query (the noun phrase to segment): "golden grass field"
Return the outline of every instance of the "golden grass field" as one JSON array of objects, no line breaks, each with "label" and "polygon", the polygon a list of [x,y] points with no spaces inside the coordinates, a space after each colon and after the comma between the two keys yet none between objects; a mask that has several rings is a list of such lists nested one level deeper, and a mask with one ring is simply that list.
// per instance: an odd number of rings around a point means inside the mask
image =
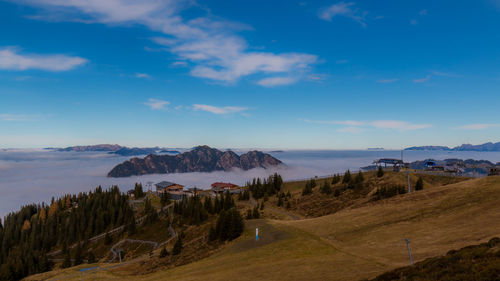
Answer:
[{"label": "golden grass field", "polygon": [[[500,236],[500,176],[462,181],[442,186],[428,186],[422,191],[397,196],[389,199],[367,203],[357,207],[348,208],[327,216],[298,220],[281,220],[265,219],[248,221],[244,235],[236,240],[226,245],[207,258],[189,264],[144,275],[132,275],[136,272],[123,267],[81,275],[76,268],[54,271],[29,277],[27,280],[207,280],[361,280],[371,278],[391,269],[409,264],[404,238],[410,239],[415,261],[443,254],[450,250],[486,241],[495,236]],[[261,240],[256,242],[254,237],[255,227],[259,227]],[[108,264],[97,264],[102,268],[113,266]],[[88,267],[92,265],[79,266]]]}]

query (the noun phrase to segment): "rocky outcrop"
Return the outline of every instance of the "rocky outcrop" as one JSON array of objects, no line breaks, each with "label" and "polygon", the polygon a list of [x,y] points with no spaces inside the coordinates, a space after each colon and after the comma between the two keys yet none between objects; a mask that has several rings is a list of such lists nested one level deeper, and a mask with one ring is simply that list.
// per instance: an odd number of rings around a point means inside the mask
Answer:
[{"label": "rocky outcrop", "polygon": [[116,166],[108,173],[108,177],[125,177],[137,175],[152,174],[156,173],[160,174],[173,173],[200,172],[228,171],[234,168],[239,168],[245,170],[256,168],[267,168],[271,166],[281,165],[282,162],[268,154],[258,151],[251,151],[240,156],[231,151],[222,151],[205,146],[198,146],[192,150],[184,153],[173,156],[169,155],[159,155],[151,154],[143,158],[133,158]]}]

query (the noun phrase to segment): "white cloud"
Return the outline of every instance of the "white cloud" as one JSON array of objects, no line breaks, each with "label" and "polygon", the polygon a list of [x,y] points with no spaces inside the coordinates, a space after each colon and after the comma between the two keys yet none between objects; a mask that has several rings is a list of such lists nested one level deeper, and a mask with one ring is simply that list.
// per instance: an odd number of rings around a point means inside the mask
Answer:
[{"label": "white cloud", "polygon": [[430,80],[430,75],[425,76],[427,77],[421,78],[417,78],[412,81],[415,83],[424,83]]},{"label": "white cloud", "polygon": [[23,2],[31,5],[45,8],[49,12],[56,10],[64,15],[63,20],[85,19],[85,22],[95,22],[107,24],[120,25],[140,24],[152,30],[162,33],[166,36],[151,38],[154,42],[165,47],[169,51],[177,56],[180,60],[193,63],[194,65],[190,72],[191,76],[226,82],[234,82],[243,77],[258,73],[289,74],[301,73],[319,60],[316,55],[293,53],[250,52],[247,41],[240,36],[235,34],[236,31],[252,29],[246,25],[227,21],[212,17],[200,17],[188,20],[184,19],[180,16],[182,10],[190,8],[193,2],[186,0],[145,0],[141,1],[119,0],[93,1],[83,0],[24,0]]},{"label": "white cloud", "polygon": [[471,124],[458,127],[458,129],[469,130],[482,130],[491,128],[500,127],[500,124],[493,124],[480,123],[476,124]]},{"label": "white cloud", "polygon": [[144,104],[148,106],[152,109],[155,110],[159,110],[164,109],[168,104],[169,106],[170,102],[158,99],[149,98],[147,102],[144,102]]},{"label": "white cloud", "polygon": [[374,121],[370,123],[370,125],[376,128],[385,129],[391,129],[403,131],[410,130],[416,130],[428,128],[432,127],[432,125],[430,124],[412,124],[404,121],[388,120],[380,120],[378,121]]},{"label": "white cloud", "polygon": [[200,104],[194,104],[193,106],[193,110],[197,111],[201,110],[202,111],[210,112],[211,113],[220,115],[223,114],[227,114],[236,113],[248,110],[249,109],[245,107],[231,106],[219,107],[215,106]]},{"label": "white cloud", "polygon": [[171,66],[176,67],[185,67],[189,64],[187,62],[183,61],[176,61],[172,63]]},{"label": "white cloud", "polygon": [[328,21],[332,21],[333,18],[337,16],[342,16],[350,18],[354,20],[360,24],[364,27],[366,27],[365,19],[366,12],[360,11],[359,9],[354,7],[356,3],[350,2],[347,3],[343,2],[339,2],[339,3],[329,6],[320,10],[319,15],[318,13],[319,18]]},{"label": "white cloud", "polygon": [[339,64],[345,64],[349,62],[349,61],[344,59],[342,60],[337,60],[336,63]]},{"label": "white cloud", "polygon": [[328,121],[322,120],[311,120],[305,119],[302,121],[309,123],[321,124],[338,125],[342,125],[347,126],[338,130],[342,132],[361,132],[362,130],[356,130],[352,128],[356,127],[362,129],[362,127],[370,127],[378,129],[389,129],[401,131],[416,130],[428,128],[433,126],[430,124],[414,124],[403,121],[391,120],[362,121],[348,120],[341,121],[339,120],[332,120]]},{"label": "white cloud", "polygon": [[347,133],[351,133],[355,134],[360,133],[364,131],[364,129],[359,127],[345,127],[337,130],[337,132]]},{"label": "white cloud", "polygon": [[366,124],[367,123],[359,121],[351,120],[346,120],[342,121],[334,120],[313,120],[305,119],[303,121],[308,122],[306,123],[324,124],[337,125],[356,126],[361,126]]},{"label": "white cloud", "polygon": [[25,54],[21,54],[17,48],[0,48],[0,69],[21,71],[26,70],[34,69],[50,71],[66,71],[88,62],[86,59],[79,57],[73,57],[59,54],[51,55]]},{"label": "white cloud", "polygon": [[148,74],[144,73],[136,73],[135,76],[137,78],[142,78],[149,79],[152,77]]},{"label": "white cloud", "polygon": [[394,78],[390,78],[392,79],[385,79],[377,80],[377,83],[385,84],[397,82],[400,79]]},{"label": "white cloud", "polygon": [[5,121],[25,121],[31,119],[30,117],[26,115],[12,114],[0,114],[0,120]]},{"label": "white cloud", "polygon": [[296,82],[296,79],[289,77],[271,77],[269,78],[265,78],[257,82],[257,84],[258,84],[265,87],[272,87],[276,86],[287,85],[292,84]]},{"label": "white cloud", "polygon": [[462,77],[464,76],[452,73],[443,72],[435,71],[431,71],[432,74],[438,76],[453,78],[457,78]]}]

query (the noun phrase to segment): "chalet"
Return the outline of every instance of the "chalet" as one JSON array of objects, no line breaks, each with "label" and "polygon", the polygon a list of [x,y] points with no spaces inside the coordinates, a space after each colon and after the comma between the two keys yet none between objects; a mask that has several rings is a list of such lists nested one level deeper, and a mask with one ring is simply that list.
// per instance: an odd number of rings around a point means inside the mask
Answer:
[{"label": "chalet", "polygon": [[184,186],[174,183],[166,181],[162,181],[162,182],[155,184],[156,188],[156,192],[159,194],[167,192],[167,193],[176,192],[182,192]]},{"label": "chalet", "polygon": [[134,198],[135,197],[134,190],[135,189],[131,189],[127,191],[127,194],[130,198]]},{"label": "chalet", "polygon": [[167,191],[168,196],[170,200],[182,200],[184,197],[189,196],[190,196],[189,194],[183,191]]},{"label": "chalet", "polygon": [[237,185],[230,183],[216,182],[211,185],[211,189],[214,193],[219,194],[228,191],[232,194],[235,193],[240,193],[241,191],[241,190]]},{"label": "chalet", "polygon": [[496,176],[500,175],[500,168],[491,168],[488,175],[491,176]]}]

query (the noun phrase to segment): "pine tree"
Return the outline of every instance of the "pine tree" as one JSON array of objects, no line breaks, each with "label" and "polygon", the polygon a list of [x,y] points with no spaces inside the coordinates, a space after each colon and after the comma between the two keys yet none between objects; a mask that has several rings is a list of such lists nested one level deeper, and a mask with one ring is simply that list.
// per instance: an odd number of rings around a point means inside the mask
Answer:
[{"label": "pine tree", "polygon": [[94,255],[93,251],[89,251],[87,259],[89,264],[95,263],[96,261],[95,255]]},{"label": "pine tree", "polygon": [[74,266],[75,266],[79,265],[83,263],[82,253],[82,249],[80,244],[79,241],[75,251],[74,260]]},{"label": "pine tree", "polygon": [[264,207],[264,201],[262,201],[260,205],[260,210],[264,210],[265,205]]},{"label": "pine tree", "polygon": [[71,267],[71,260],[69,252],[66,252],[66,254],[63,262],[61,266],[62,268],[66,268]]},{"label": "pine tree", "polygon": [[168,254],[167,250],[166,250],[165,246],[164,246],[161,251],[159,255],[160,258],[163,258],[167,256]]},{"label": "pine tree", "polygon": [[229,232],[228,239],[232,240],[240,236],[242,233],[244,229],[244,224],[243,219],[240,214],[238,210],[236,208],[232,208],[230,211],[230,220],[226,223],[230,224],[229,228]]},{"label": "pine tree", "polygon": [[177,255],[181,253],[183,245],[182,244],[182,238],[183,237],[179,236],[175,244],[174,245],[172,252],[173,255]]},{"label": "pine tree", "polygon": [[341,180],[341,179],[340,175],[336,174],[335,174],[332,179],[332,185],[334,185],[340,182]]},{"label": "pine tree", "polygon": [[108,232],[106,232],[104,239],[104,244],[106,245],[110,245],[112,242],[112,240]]},{"label": "pine tree", "polygon": [[355,182],[358,183],[362,183],[364,180],[364,176],[362,172],[363,171],[359,171],[355,178]]},{"label": "pine tree", "polygon": [[377,172],[377,177],[380,178],[384,176],[384,171],[382,167],[383,166],[379,166]]},{"label": "pine tree", "polygon": [[350,171],[351,170],[347,170],[344,175],[342,179],[342,183],[344,184],[348,184],[352,181],[352,177]]},{"label": "pine tree", "polygon": [[217,238],[217,234],[214,227],[212,226],[211,225],[209,232],[209,237],[208,235],[209,241],[215,241]]},{"label": "pine tree", "polygon": [[336,188],[334,191],[334,196],[337,197],[341,195],[341,192],[339,188]]},{"label": "pine tree", "polygon": [[260,214],[257,206],[255,206],[253,210],[253,215],[252,215],[254,219],[258,219],[260,218]]},{"label": "pine tree", "polygon": [[143,191],[142,184],[138,183],[136,183],[134,189],[134,197],[137,199],[144,197],[144,193]]},{"label": "pine tree", "polygon": [[128,222],[126,229],[127,227],[127,231],[129,235],[134,235],[136,232],[136,223],[135,219],[132,214],[132,219],[131,217],[129,224]]},{"label": "pine tree", "polygon": [[251,209],[248,209],[247,212],[246,219],[248,220],[253,219],[253,213]]},{"label": "pine tree", "polygon": [[328,180],[325,180],[323,184],[320,189],[320,192],[324,194],[331,194],[332,190],[331,192],[331,186]]},{"label": "pine tree", "polygon": [[277,204],[278,208],[279,207],[283,206],[283,200],[281,196],[279,196]]},{"label": "pine tree", "polygon": [[424,183],[422,178],[420,177],[419,177],[416,183],[415,190],[420,191],[418,190],[423,190],[424,186]]}]

